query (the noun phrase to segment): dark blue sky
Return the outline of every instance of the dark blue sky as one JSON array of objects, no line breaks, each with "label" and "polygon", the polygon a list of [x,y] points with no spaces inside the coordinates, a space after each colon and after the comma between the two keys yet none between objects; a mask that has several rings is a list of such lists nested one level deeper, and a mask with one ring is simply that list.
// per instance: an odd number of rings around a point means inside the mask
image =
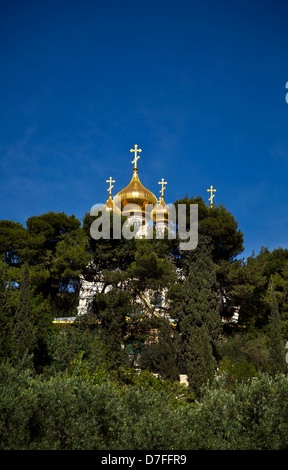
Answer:
[{"label": "dark blue sky", "polygon": [[207,188],[212,184],[217,190],[215,204],[223,203],[235,217],[244,236],[246,250],[242,256],[249,256],[254,249],[257,254],[262,246],[288,248],[288,230],[288,105],[286,99],[288,76],[288,7],[286,1],[238,1],[130,0],[108,1],[0,0],[0,148],[1,202],[0,219],[11,219],[25,224],[28,217],[52,211],[74,214],[80,219],[94,204],[105,202],[108,196],[106,179],[112,176],[115,180],[114,194],[129,183],[132,173],[130,149],[136,144],[143,150],[138,164],[141,182],[159,196],[159,182],[163,176],[168,183],[165,196],[166,203],[173,203],[177,198],[200,195],[208,203]]}]

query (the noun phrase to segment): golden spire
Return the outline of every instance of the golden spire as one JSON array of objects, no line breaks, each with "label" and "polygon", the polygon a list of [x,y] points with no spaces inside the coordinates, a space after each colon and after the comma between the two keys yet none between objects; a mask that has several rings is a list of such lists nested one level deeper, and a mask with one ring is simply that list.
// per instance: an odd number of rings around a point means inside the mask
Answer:
[{"label": "golden spire", "polygon": [[212,184],[208,190],[207,188],[207,192],[210,192],[211,194],[209,199],[210,203],[210,207],[214,206],[213,205],[213,199],[215,196],[216,195],[212,193],[217,191],[216,190],[215,188],[214,190]]},{"label": "golden spire", "polygon": [[111,184],[116,182],[115,181],[114,179],[113,181],[111,175],[109,179],[110,180],[106,180],[107,183],[109,183],[109,188],[106,190],[109,191],[109,196],[113,194],[112,193],[111,191],[114,186]]},{"label": "golden spire", "polygon": [[137,160],[141,157],[137,155],[137,152],[142,152],[142,150],[140,149],[138,149],[138,145],[134,145],[134,149],[130,149],[130,152],[134,152],[135,156],[134,155],[134,159],[131,163],[135,164],[134,165],[134,169],[137,169]]}]

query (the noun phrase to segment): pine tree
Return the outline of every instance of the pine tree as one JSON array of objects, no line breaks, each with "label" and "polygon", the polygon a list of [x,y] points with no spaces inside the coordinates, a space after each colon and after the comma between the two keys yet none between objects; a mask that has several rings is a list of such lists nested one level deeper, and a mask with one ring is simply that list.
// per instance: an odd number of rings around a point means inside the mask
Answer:
[{"label": "pine tree", "polygon": [[14,331],[14,351],[15,361],[20,360],[24,357],[33,354],[34,338],[34,322],[33,315],[32,298],[30,282],[30,277],[28,263],[25,261],[23,268],[19,293],[18,303],[15,316]]},{"label": "pine tree", "polygon": [[270,339],[269,362],[269,367],[271,375],[275,375],[278,373],[283,373],[287,372],[287,365],[285,361],[285,348],[283,339],[281,333],[281,318],[275,293],[272,286],[271,291],[271,306],[270,329]]}]

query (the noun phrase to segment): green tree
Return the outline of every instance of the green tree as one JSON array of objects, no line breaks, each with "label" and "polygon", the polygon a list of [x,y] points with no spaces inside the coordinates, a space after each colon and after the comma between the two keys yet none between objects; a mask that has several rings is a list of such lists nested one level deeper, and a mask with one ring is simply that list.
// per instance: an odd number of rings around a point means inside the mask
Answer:
[{"label": "green tree", "polygon": [[216,345],[222,330],[221,320],[218,309],[216,287],[217,285],[215,267],[211,256],[211,246],[206,238],[201,237],[197,249],[191,252],[189,258],[186,259],[189,271],[183,283],[170,289],[169,296],[172,302],[172,309],[174,316],[177,320],[177,326],[180,336],[180,344],[179,348],[181,365],[186,369],[190,387],[194,388],[195,392],[199,393],[201,384],[208,380],[212,377],[212,371],[215,367],[215,361],[214,354],[217,349]]},{"label": "green tree", "polygon": [[6,264],[0,261],[0,332],[1,330],[0,339],[0,359],[8,358],[12,359],[13,349],[13,322],[14,312],[13,305],[11,300],[12,294],[12,290],[9,284],[8,273],[8,268]]},{"label": "green tree", "polygon": [[[120,269],[121,271],[125,271],[134,259],[135,253],[135,238],[127,240],[121,236],[119,239],[113,237],[113,215],[110,216],[109,235],[109,239],[100,238],[99,240],[95,240],[91,235],[90,231],[92,223],[98,218],[86,213],[83,219],[83,229],[88,240],[90,253],[94,262],[92,266],[89,266],[84,272],[84,274],[88,279],[95,276],[95,266],[98,271]],[[126,217],[121,217],[121,227],[126,220]]]},{"label": "green tree", "polygon": [[218,352],[219,360],[223,361],[224,364],[231,364],[231,366],[237,366],[237,364],[246,364],[254,368],[255,372],[260,371],[267,370],[268,351],[267,340],[267,336],[262,333],[255,335],[245,331],[237,331],[237,327],[235,332],[226,335],[225,340],[220,342],[218,346]]},{"label": "green tree", "polygon": [[161,241],[140,239],[141,240],[136,240],[135,255],[134,259],[128,268],[128,275],[132,286],[139,290],[151,289],[156,291],[160,291],[164,288],[168,288],[172,283],[176,281],[175,266],[168,257],[166,244],[163,242],[161,247]]},{"label": "green tree", "polygon": [[189,324],[185,329],[185,333],[182,333],[182,342],[183,340],[182,349],[182,360],[185,366],[186,371],[190,388],[198,398],[200,395],[202,386],[208,382],[214,380],[215,366],[215,362],[213,359],[212,349],[209,336],[204,325],[200,326]]},{"label": "green tree", "polygon": [[[207,238],[211,240],[211,254],[215,269],[219,302],[219,308],[223,317],[229,318],[233,314],[235,305],[238,305],[238,299],[235,295],[234,288],[239,281],[239,271],[240,261],[236,259],[244,249],[244,244],[243,234],[238,227],[238,223],[230,212],[223,205],[208,207],[200,196],[190,198],[186,197],[177,201],[173,204],[177,207],[181,204],[186,206],[186,230],[190,231],[190,218],[191,220],[190,207],[191,204],[197,204],[198,208],[198,240]],[[189,271],[189,267],[190,251],[180,250],[179,239],[178,234],[176,239],[172,245],[174,249],[171,249],[176,266],[181,269],[182,275],[187,275]],[[178,209],[176,212],[176,226],[178,223]]]},{"label": "green tree", "polygon": [[[118,334],[118,338],[113,343],[119,351],[119,342],[126,345],[126,349],[131,352],[130,358],[136,358],[146,340],[150,336],[150,332],[155,326],[154,307],[144,295],[145,289],[153,289],[158,295],[172,283],[176,281],[175,266],[169,258],[171,253],[168,240],[133,239],[129,240],[123,239],[113,239],[112,232],[113,217],[110,217],[110,239],[93,240],[89,235],[90,250],[93,261],[84,271],[84,277],[88,280],[98,279],[102,283],[101,291],[96,295],[92,309],[93,316],[101,322],[100,332],[105,341],[110,344],[108,338]],[[94,218],[86,214],[82,224],[86,233],[90,235],[90,228]],[[122,305],[117,313],[117,298],[124,296],[123,292],[129,301],[123,312]],[[137,302],[140,298],[141,305]]]},{"label": "green tree", "polygon": [[41,373],[46,366],[50,364],[51,359],[49,353],[49,337],[52,333],[52,321],[51,308],[50,304],[49,299],[43,299],[42,295],[38,295],[33,297],[33,316],[35,324],[34,333],[34,341],[33,354],[34,366],[37,373]]},{"label": "green tree", "polygon": [[88,263],[89,259],[88,248],[88,242],[80,222],[74,215],[68,216],[63,213],[49,212],[40,216],[30,217],[27,222],[28,239],[25,254],[26,258],[29,262],[31,274],[31,281],[36,294],[41,294],[45,300],[49,298],[54,316],[68,316],[74,314],[76,309],[77,296],[80,282],[79,275]]},{"label": "green tree", "polygon": [[95,295],[88,316],[88,324],[94,323],[100,330],[100,338],[103,342],[108,354],[107,360],[114,365],[114,369],[124,364],[125,355],[123,347],[129,333],[129,325],[131,321],[131,316],[133,309],[129,292],[120,290],[113,288],[107,293],[99,293]]},{"label": "green tree", "polygon": [[287,307],[288,279],[288,250],[280,248],[270,252],[267,247],[262,247],[258,255],[252,254],[242,265],[238,271],[238,279],[233,288],[236,302],[240,307],[240,323],[251,330],[254,329],[258,331],[261,329],[266,332],[268,326],[271,307],[270,299],[271,301],[270,285],[272,281],[283,323],[283,327],[287,329],[287,325],[288,311]]},{"label": "green tree", "polygon": [[158,328],[155,333],[155,338],[147,342],[142,353],[140,354],[139,363],[140,368],[149,370],[154,373],[156,373],[163,379],[170,380],[173,382],[179,380],[177,339],[178,333],[172,327],[170,322],[164,319],[160,319],[154,326]]},{"label": "green tree", "polygon": [[28,235],[27,231],[23,225],[17,222],[10,220],[2,220],[0,223],[0,255],[5,263],[10,267],[18,267],[22,265],[23,259],[23,251],[26,245],[27,241]]},{"label": "green tree", "polygon": [[[215,204],[212,208],[208,207],[200,196],[195,198],[186,196],[185,198],[175,201],[174,204],[177,210],[179,204],[183,204],[186,205],[186,225],[188,230],[190,226],[190,204],[198,204],[198,224],[199,236],[211,238],[213,244],[212,251],[212,256],[213,260],[216,264],[221,260],[233,261],[244,249],[243,242],[243,234],[238,227],[238,223],[230,212],[222,205],[216,206]],[[176,218],[176,223],[178,223],[178,216]],[[180,254],[185,256],[185,252]],[[178,215],[178,211],[175,212]]]},{"label": "green tree", "polygon": [[15,360],[18,361],[25,357],[33,354],[34,344],[34,336],[35,320],[33,314],[33,309],[31,287],[28,263],[26,261],[23,266],[19,294],[18,303],[15,315],[14,328],[14,350]]},{"label": "green tree", "polygon": [[285,347],[283,339],[281,332],[281,319],[276,298],[274,291],[272,286],[271,291],[271,308],[270,331],[270,342],[269,359],[270,373],[274,376],[278,373],[283,373],[287,372],[287,365],[285,361]]}]

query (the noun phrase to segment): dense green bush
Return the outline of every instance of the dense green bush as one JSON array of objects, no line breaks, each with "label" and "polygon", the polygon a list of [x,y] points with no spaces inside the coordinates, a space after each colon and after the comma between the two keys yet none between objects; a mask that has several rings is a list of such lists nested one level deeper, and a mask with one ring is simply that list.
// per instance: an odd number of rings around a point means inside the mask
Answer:
[{"label": "dense green bush", "polygon": [[271,450],[286,449],[288,440],[288,378],[284,375],[272,376],[261,374],[255,379],[235,384],[233,391],[229,390],[221,379],[213,386],[206,385],[201,400],[192,402],[177,395],[177,391],[142,385],[124,385],[99,376],[95,373],[84,373],[77,368],[72,374],[60,372],[45,380],[43,376],[33,375],[26,370],[18,370],[5,362],[0,367],[0,449],[37,450],[117,450],[121,449],[136,450],[197,450],[244,450],[248,449]]},{"label": "dense green bush", "polygon": [[286,376],[280,374],[273,378],[267,374],[260,374],[254,380],[236,383],[233,392],[228,390],[221,380],[212,388],[207,387],[200,403],[195,408],[187,407],[182,409],[183,417],[183,425],[187,431],[183,437],[183,448],[190,449],[237,450],[282,450],[287,449],[288,437],[288,380]]},{"label": "dense green bush", "polygon": [[[104,240],[95,242],[90,236],[91,216],[83,218],[83,225],[73,216],[51,213],[27,219],[27,229],[11,221],[0,221],[0,449],[96,450],[139,449],[155,450],[200,449],[286,449],[288,438],[288,382],[284,348],[287,326],[288,250],[278,249],[271,253],[266,249],[242,262],[235,259],[243,249],[243,237],[232,215],[223,207],[209,209],[201,199],[187,199],[184,204],[197,203],[199,210],[199,238],[196,250],[180,251],[179,240]],[[54,316],[74,316],[78,302],[79,274],[91,281],[101,270],[108,293],[98,293],[86,317],[60,330],[51,322]],[[135,291],[144,287],[156,289],[168,287],[169,308],[161,313],[173,318],[173,330],[168,322],[151,317],[140,313]],[[239,307],[239,323],[222,323],[221,317],[228,319],[233,315],[235,305]],[[179,374],[188,374],[189,387],[178,384]],[[176,267],[186,277],[175,284]]]}]

